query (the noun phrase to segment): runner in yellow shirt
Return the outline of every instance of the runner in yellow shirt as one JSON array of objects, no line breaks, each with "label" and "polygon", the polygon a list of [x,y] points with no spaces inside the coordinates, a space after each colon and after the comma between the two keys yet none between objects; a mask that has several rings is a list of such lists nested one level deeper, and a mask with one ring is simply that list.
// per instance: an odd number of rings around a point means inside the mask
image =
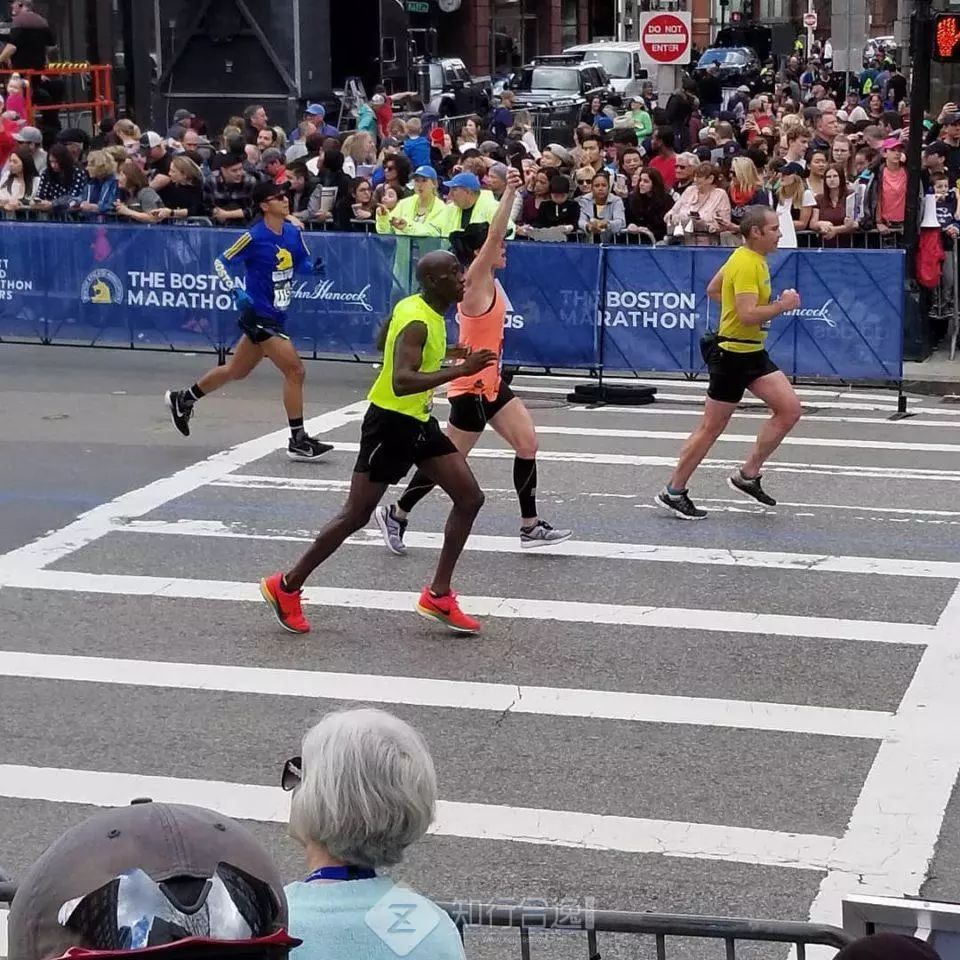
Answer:
[{"label": "runner in yellow shirt", "polygon": [[801,417],[801,403],[788,379],[764,350],[768,327],[776,317],[800,308],[800,297],[794,289],[785,290],[776,301],[771,302],[771,282],[767,257],[777,249],[780,236],[778,215],[770,207],[750,207],[739,226],[746,245],[737,249],[708,284],[707,295],[722,306],[718,333],[705,336],[702,347],[710,375],[704,417],[682,448],[677,466],[667,486],[656,496],[656,503],[680,519],[701,520],[708,514],[694,505],[686,487],[691,476],[725,429],[746,389],[767,403],[773,416],[762,426],[753,449],[741,468],[729,477],[728,485],[765,505],[775,506],[777,502],[760,487],[762,466]]},{"label": "runner in yellow shirt", "polygon": [[[283,628],[294,633],[307,633],[311,628],[301,609],[301,589],[308,576],[353,534],[365,526],[390,485],[399,482],[415,463],[451,497],[452,507],[445,529],[444,540],[433,581],[423,591],[415,608],[423,616],[440,621],[458,632],[477,633],[481,623],[461,610],[449,581],[485,497],[464,458],[431,414],[434,389],[469,373],[475,376],[498,359],[492,350],[471,351],[458,346],[448,349],[444,315],[464,297],[464,273],[457,260],[450,252],[436,251],[421,257],[416,271],[423,293],[399,301],[380,336],[384,355],[382,369],[369,394],[370,403],[361,428],[360,447],[346,504],[288,573],[276,573],[260,581],[261,593]],[[441,368],[445,358],[463,359],[463,365]]]}]

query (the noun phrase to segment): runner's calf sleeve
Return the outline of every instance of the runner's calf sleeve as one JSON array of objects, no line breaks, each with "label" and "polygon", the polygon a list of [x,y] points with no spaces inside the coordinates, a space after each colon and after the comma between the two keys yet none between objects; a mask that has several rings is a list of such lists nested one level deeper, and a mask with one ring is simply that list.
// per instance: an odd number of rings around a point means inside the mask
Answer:
[{"label": "runner's calf sleeve", "polygon": [[537,466],[536,459],[525,459],[518,456],[514,459],[513,474],[514,483],[520,506],[521,518],[531,518],[537,516],[536,496],[537,480]]},{"label": "runner's calf sleeve", "polygon": [[397,502],[397,506],[405,513],[411,512],[415,506],[433,490],[435,485],[428,475],[418,468],[408,485],[406,490]]}]

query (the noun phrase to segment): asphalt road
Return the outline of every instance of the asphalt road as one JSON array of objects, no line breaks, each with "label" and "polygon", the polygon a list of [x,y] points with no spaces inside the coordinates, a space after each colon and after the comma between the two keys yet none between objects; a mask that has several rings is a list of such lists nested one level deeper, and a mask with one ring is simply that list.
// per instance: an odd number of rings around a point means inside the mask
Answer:
[{"label": "asphalt road", "polygon": [[[408,558],[389,557],[370,532],[359,535],[322,569],[308,592],[316,632],[304,639],[283,635],[256,600],[255,579],[287,564],[345,497],[370,370],[330,362],[308,366],[309,411],[339,449],[325,464],[291,464],[278,452],[283,421],[276,375],[267,369],[201,403],[189,441],[172,432],[160,400],[164,388],[189,385],[209,363],[209,357],[2,345],[0,363],[0,867],[16,877],[60,831],[99,803],[122,803],[141,795],[207,804],[251,820],[291,880],[303,873],[298,850],[284,832],[282,796],[266,806],[251,785],[273,786],[305,729],[326,711],[359,702],[379,703],[418,726],[432,747],[442,786],[437,830],[394,873],[434,898],[589,900],[596,907],[837,922],[843,893],[915,894],[960,900],[958,657],[960,409],[932,399],[912,399],[910,419],[893,421],[894,393],[805,389],[806,417],[769,471],[767,485],[782,505],[766,511],[740,498],[723,483],[760,423],[760,408],[745,406],[694,482],[692,493],[712,513],[704,524],[681,524],[651,503],[700,407],[702,385],[668,382],[652,408],[570,408],[560,379],[517,379],[541,431],[540,506],[546,520],[575,529],[575,540],[551,554],[520,552],[509,456],[495,437],[484,437],[472,463],[488,498],[456,580],[467,605],[486,615],[481,638],[453,638],[412,614],[413,595],[430,576],[446,508],[442,495],[426,500],[413,517]],[[517,956],[517,939],[493,931],[470,934],[470,957]],[[583,956],[582,940],[546,944],[540,956]],[[720,956],[722,948],[682,942],[680,956]],[[636,956],[623,938],[610,939],[604,957]]]}]

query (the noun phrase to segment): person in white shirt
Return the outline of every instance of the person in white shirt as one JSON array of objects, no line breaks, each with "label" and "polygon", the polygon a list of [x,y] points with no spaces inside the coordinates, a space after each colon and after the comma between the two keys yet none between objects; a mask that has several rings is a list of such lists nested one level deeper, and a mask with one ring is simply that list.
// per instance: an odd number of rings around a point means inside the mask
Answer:
[{"label": "person in white shirt", "polygon": [[869,117],[867,113],[860,104],[859,100],[859,96],[856,90],[850,90],[847,95],[843,108],[837,113],[838,119],[845,123],[859,123],[868,121]]}]

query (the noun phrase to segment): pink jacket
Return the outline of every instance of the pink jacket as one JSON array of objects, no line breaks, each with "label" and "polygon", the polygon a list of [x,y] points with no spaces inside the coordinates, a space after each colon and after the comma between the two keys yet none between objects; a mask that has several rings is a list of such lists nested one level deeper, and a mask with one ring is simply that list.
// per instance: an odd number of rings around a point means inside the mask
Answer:
[{"label": "pink jacket", "polygon": [[[666,216],[665,221],[670,230],[679,225],[685,228],[693,213],[699,214],[699,224],[706,226],[717,225],[719,220],[730,221],[731,215],[731,207],[729,197],[726,191],[718,187],[712,188],[704,199],[695,185],[684,191]],[[695,222],[695,228],[702,231],[703,227],[697,227]]]}]

